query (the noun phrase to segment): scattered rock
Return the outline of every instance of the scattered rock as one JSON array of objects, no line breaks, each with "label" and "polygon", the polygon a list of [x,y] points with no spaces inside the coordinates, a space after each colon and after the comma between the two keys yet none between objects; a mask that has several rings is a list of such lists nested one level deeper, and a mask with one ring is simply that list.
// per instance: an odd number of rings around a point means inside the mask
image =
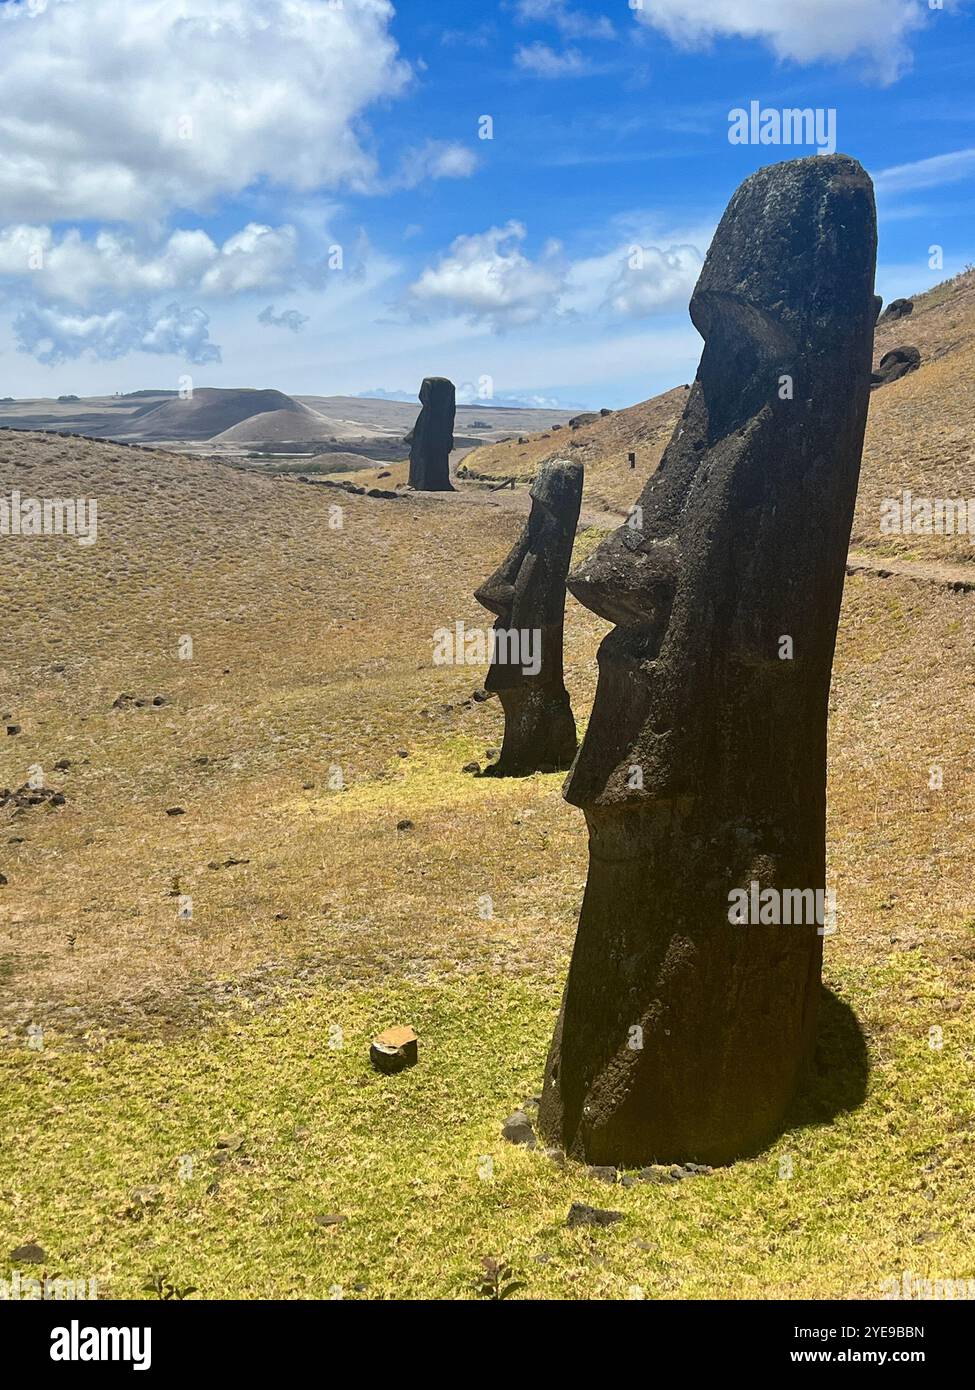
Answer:
[{"label": "scattered rock", "polygon": [[481,772],[480,764],[474,760],[463,765],[461,769],[462,773],[477,774]]},{"label": "scattered rock", "polygon": [[6,727],[6,732],[8,736],[15,736],[21,733],[22,729],[22,726],[18,724],[8,724]]},{"label": "scattered rock", "polygon": [[228,1150],[232,1152],[236,1152],[242,1148],[245,1141],[244,1135],[234,1134],[232,1135],[219,1137],[216,1141],[216,1148],[219,1150]]},{"label": "scattered rock", "polygon": [[586,412],[570,419],[568,423],[570,428],[574,430],[594,422],[600,418],[598,414],[594,412]]},{"label": "scattered rock", "polygon": [[185,808],[179,806],[175,806],[166,809],[166,815],[170,817],[175,817],[185,815]]},{"label": "scattered rock", "polygon": [[376,1069],[386,1074],[393,1074],[416,1064],[418,1057],[418,1044],[417,1035],[411,1026],[393,1026],[377,1036],[372,1041],[370,1049],[370,1060]]},{"label": "scattered rock", "polygon": [[154,1185],[147,1185],[133,1190],[131,1194],[131,1201],[135,1209],[144,1209],[158,1205],[162,1198],[162,1187]]},{"label": "scattered rock", "polygon": [[619,1175],[617,1170],[614,1166],[600,1165],[590,1165],[587,1169],[589,1176],[597,1180],[609,1184],[616,1185]]},{"label": "scattered rock", "polygon": [[606,1227],[623,1220],[624,1213],[614,1210],[595,1208],[579,1202],[572,1202],[566,1223],[569,1228],[588,1226]]},{"label": "scattered rock", "polygon": [[59,760],[53,764],[54,770],[59,771],[65,771],[70,768],[71,764],[70,760],[65,758]]},{"label": "scattered rock", "polygon": [[60,806],[65,804],[64,793],[49,787],[32,787],[28,782],[13,791],[6,788],[0,789],[0,808],[12,807],[16,814],[29,808],[47,803],[52,806]]},{"label": "scattered rock", "polygon": [[536,1138],[532,1124],[527,1114],[521,1110],[517,1110],[510,1115],[503,1124],[501,1133],[503,1138],[512,1144],[525,1145],[534,1148],[536,1144]]},{"label": "scattered rock", "polygon": [[398,831],[404,831],[414,829],[414,823],[409,819],[403,819],[398,822],[396,827]]},{"label": "scattered rock", "polygon": [[483,688],[478,688],[472,692],[472,699],[477,703],[484,703],[492,697],[493,692],[489,692]]},{"label": "scattered rock", "polygon": [[406,749],[397,749],[397,755],[401,758],[405,758],[409,757],[409,751]]},{"label": "scattered rock", "polygon": [[42,1264],[46,1262],[48,1257],[44,1249],[35,1243],[31,1242],[13,1249],[10,1253],[9,1257],[12,1262],[19,1263]]},{"label": "scattered rock", "polygon": [[645,1167],[639,1171],[637,1177],[639,1182],[662,1185],[680,1180],[672,1176],[670,1170],[660,1167]]}]

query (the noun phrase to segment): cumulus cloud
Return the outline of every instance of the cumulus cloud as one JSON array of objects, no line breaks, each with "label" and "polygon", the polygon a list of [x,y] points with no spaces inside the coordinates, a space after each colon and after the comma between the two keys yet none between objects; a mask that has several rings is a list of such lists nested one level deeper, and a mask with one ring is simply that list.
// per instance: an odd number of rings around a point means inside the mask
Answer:
[{"label": "cumulus cloud", "polygon": [[641,318],[687,304],[703,265],[701,253],[693,245],[675,245],[665,249],[649,246],[632,245],[620,261],[618,271],[605,296],[605,305],[614,316],[621,318]]},{"label": "cumulus cloud", "polygon": [[87,239],[75,228],[58,235],[49,227],[20,224],[0,229],[0,281],[15,289],[27,289],[39,299],[86,307],[104,300],[180,292],[216,297],[257,290],[272,290],[286,284],[296,271],[299,244],[294,227],[251,223],[218,246],[203,230],[178,230],[157,245],[141,243],[130,235],[104,230]]},{"label": "cumulus cloud", "polygon": [[[642,6],[634,11],[636,19],[665,33],[672,41],[685,46],[698,46],[717,37],[736,36],[764,41],[779,58],[804,63],[866,57],[881,81],[893,81],[910,62],[909,35],[923,24],[929,8],[919,0],[791,0],[791,4],[776,0],[642,0]],[[946,0],[947,7],[952,7],[956,0]]]},{"label": "cumulus cloud", "polygon": [[209,340],[209,318],[202,309],[173,303],[157,316],[141,308],[117,308],[106,313],[85,315],[34,305],[24,308],[14,319],[13,328],[19,351],[32,355],[41,363],[54,366],[84,356],[100,360],[114,360],[136,351],[160,355],[172,355],[196,364],[220,362],[220,348]]},{"label": "cumulus cloud", "polygon": [[309,316],[305,315],[294,309],[285,310],[280,314],[275,314],[273,304],[267,306],[258,316],[258,321],[261,325],[271,327],[284,327],[295,333],[300,332],[304,326],[309,320]]},{"label": "cumulus cloud", "polygon": [[691,242],[674,242],[665,246],[629,241],[600,255],[568,261],[559,242],[550,241],[536,261],[525,254],[526,227],[517,221],[478,234],[458,237],[436,264],[427,268],[409,288],[409,304],[414,313],[457,315],[498,332],[562,316],[587,317],[609,321],[644,318],[685,307],[704,263],[700,251]]},{"label": "cumulus cloud", "polygon": [[496,331],[532,323],[554,312],[565,283],[557,244],[550,243],[539,261],[532,261],[522,251],[527,229],[518,221],[510,221],[503,227],[494,227],[483,233],[458,237],[435,266],[427,268],[408,290],[413,310],[458,314],[474,322],[484,322]]},{"label": "cumulus cloud", "polygon": [[574,49],[567,49],[559,53],[540,41],[519,47],[515,54],[515,62],[518,67],[545,78],[558,78],[584,75],[587,71],[587,65],[581,53]]},{"label": "cumulus cloud", "polygon": [[5,94],[0,117],[0,206],[10,220],[136,220],[208,204],[220,196],[238,194],[259,181],[301,192],[345,183],[365,187],[376,177],[375,159],[361,141],[361,115],[372,103],[401,94],[411,77],[388,30],[394,9],[389,0],[356,0],[338,7],[316,0],[102,0],[94,5],[52,0],[41,10],[22,4],[0,5],[0,86]]}]

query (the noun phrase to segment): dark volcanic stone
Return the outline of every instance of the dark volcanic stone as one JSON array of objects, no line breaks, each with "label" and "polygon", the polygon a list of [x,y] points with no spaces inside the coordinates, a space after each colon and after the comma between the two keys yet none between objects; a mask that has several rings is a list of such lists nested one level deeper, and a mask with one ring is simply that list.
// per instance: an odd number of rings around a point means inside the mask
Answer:
[{"label": "dark volcanic stone", "polygon": [[[589,1163],[634,1167],[653,1162],[721,1164],[758,1149],[778,1132],[815,1039],[823,940],[815,925],[736,925],[729,911],[739,889],[825,890],[826,719],[832,660],[868,405],[874,324],[875,212],[871,182],[857,161],[837,154],[779,163],[754,173],[735,193],[715,235],[689,308],[705,349],[680,422],[630,521],[602,542],[567,582],[580,603],[615,625],[600,646],[598,688],[584,741],[565,785],[566,799],[585,810],[590,840],[589,876],[560,1016],[549,1054],[538,1129],[546,1141]],[[780,659],[782,635],[792,637],[791,659]],[[630,1047],[636,1024],[642,1045]]]},{"label": "dark volcanic stone", "polygon": [[871,382],[874,387],[891,383],[917,369],[921,362],[921,355],[916,347],[908,345],[892,349],[881,358],[877,371],[871,375]]},{"label": "dark volcanic stone", "polygon": [[572,1202],[568,1215],[566,1225],[571,1228],[586,1226],[597,1226],[602,1227],[609,1226],[623,1219],[624,1213],[615,1210],[595,1208],[579,1202]]},{"label": "dark volcanic stone", "polygon": [[453,446],[453,433],[455,414],[455,387],[448,379],[437,377],[423,379],[419,396],[422,407],[411,434],[409,486],[418,491],[454,491],[449,475],[449,456]]},{"label": "dark volcanic stone", "polygon": [[914,304],[910,299],[900,298],[894,300],[885,308],[878,321],[883,322],[897,320],[908,316],[913,312]]},{"label": "dark volcanic stone", "polygon": [[[505,731],[500,758],[486,770],[486,776],[527,775],[544,768],[569,767],[577,747],[575,724],[563,675],[563,637],[565,585],[582,497],[583,471],[581,464],[557,460],[541,467],[531,489],[532,510],[519,539],[503,563],[475,593],[477,601],[496,615],[493,633],[495,649],[485,685],[487,692],[498,693],[505,715]],[[526,635],[533,650],[525,652]]]},{"label": "dark volcanic stone", "polygon": [[11,1250],[9,1257],[15,1263],[30,1263],[41,1264],[45,1263],[48,1257],[44,1249],[35,1243],[31,1242]]}]

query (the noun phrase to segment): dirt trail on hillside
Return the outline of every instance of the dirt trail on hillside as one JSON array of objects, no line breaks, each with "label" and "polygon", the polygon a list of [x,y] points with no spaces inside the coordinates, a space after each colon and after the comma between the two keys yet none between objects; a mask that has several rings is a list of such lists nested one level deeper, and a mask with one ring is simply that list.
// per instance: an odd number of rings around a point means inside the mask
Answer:
[{"label": "dirt trail on hillside", "polygon": [[847,561],[847,574],[859,573],[872,575],[879,578],[904,577],[920,583],[930,583],[960,592],[975,592],[975,565],[948,564],[940,562],[924,562],[910,561],[892,557],[874,556],[864,552],[850,550]]}]

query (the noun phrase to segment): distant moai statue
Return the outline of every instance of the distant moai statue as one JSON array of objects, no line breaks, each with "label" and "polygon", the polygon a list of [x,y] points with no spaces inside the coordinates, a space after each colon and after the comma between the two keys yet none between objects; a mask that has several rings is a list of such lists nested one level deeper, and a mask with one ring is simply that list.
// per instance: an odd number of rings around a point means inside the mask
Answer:
[{"label": "distant moai statue", "polygon": [[[756,882],[778,895],[825,888],[826,727],[830,676],[868,405],[875,302],[876,217],[871,179],[851,157],[822,155],[764,167],[740,185],[721,220],[691,300],[690,315],[705,342],[698,373],[666,453],[638,500],[639,523],[620,526],[567,580],[580,603],[615,625],[600,645],[598,687],[585,738],[566,782],[565,797],[587,814],[590,851],[588,879],[561,1011],[549,1054],[538,1120],[546,1140],[591,1163],[637,1166],[650,1162],[724,1163],[762,1148],[779,1131],[815,1042],[823,943],[816,920],[773,926],[766,917],[733,924],[729,896]],[[791,400],[777,390],[783,372],[802,384]],[[780,660],[779,637],[794,638],[794,660]],[[628,1045],[634,1025],[642,1029],[640,1050]]]},{"label": "distant moai statue", "polygon": [[423,380],[419,395],[421,409],[411,433],[407,438],[410,446],[409,486],[420,491],[453,491],[449,473],[449,457],[453,447],[453,434],[456,405],[454,384],[446,378],[430,377]]},{"label": "distant moai statue", "polygon": [[488,770],[491,775],[522,775],[568,767],[577,749],[576,729],[563,673],[563,640],[566,581],[581,504],[583,481],[582,464],[555,460],[542,466],[531,488],[532,509],[519,539],[503,563],[474,594],[478,602],[496,615],[491,664],[484,688],[498,693],[506,717],[501,757]]}]

